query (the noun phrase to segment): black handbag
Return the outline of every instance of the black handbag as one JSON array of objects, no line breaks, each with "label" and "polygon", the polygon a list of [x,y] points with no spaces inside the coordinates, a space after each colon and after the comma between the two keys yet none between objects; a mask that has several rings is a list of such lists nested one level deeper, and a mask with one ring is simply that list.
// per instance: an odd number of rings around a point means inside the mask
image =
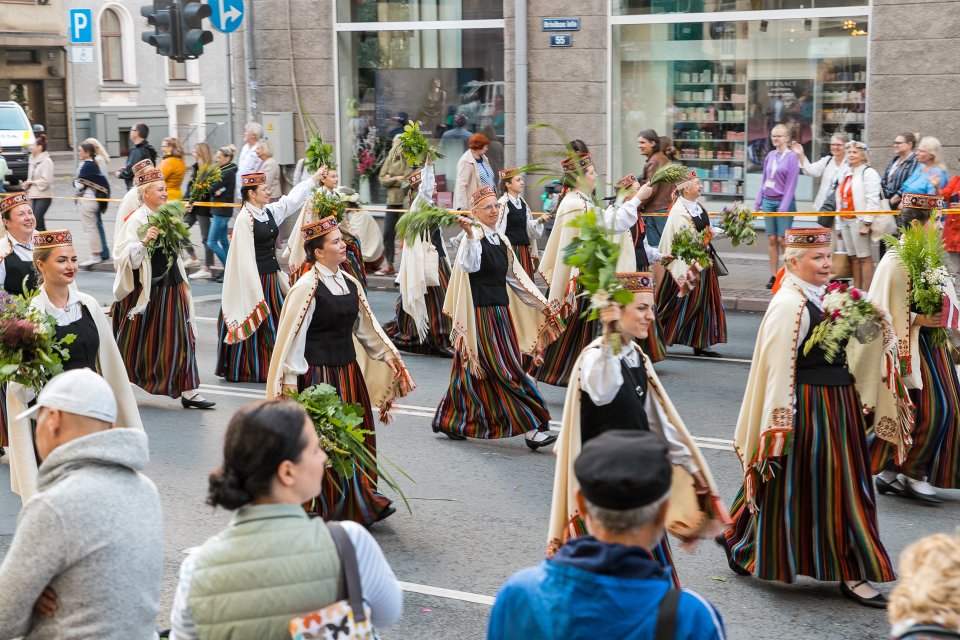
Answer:
[{"label": "black handbag", "polygon": [[[819,210],[821,212],[828,213],[826,212],[835,213],[837,210],[836,195],[837,180],[834,180],[828,193],[824,201]],[[820,226],[830,229],[834,229],[836,216],[818,216],[817,221]]]}]

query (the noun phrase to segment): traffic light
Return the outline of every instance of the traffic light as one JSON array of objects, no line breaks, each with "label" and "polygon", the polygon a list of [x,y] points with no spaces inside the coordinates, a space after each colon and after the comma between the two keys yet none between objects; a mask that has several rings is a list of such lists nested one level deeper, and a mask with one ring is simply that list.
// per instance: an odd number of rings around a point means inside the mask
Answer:
[{"label": "traffic light", "polygon": [[210,17],[212,11],[210,6],[202,1],[188,1],[181,2],[180,13],[180,28],[181,46],[179,52],[183,59],[190,59],[199,57],[203,52],[204,45],[213,42],[213,33],[203,29],[203,19]]},{"label": "traffic light", "polygon": [[179,40],[179,26],[176,16],[176,7],[175,2],[168,0],[154,0],[151,6],[141,7],[141,15],[146,17],[148,24],[154,28],[154,32],[146,31],[141,36],[143,41],[156,48],[158,54],[168,57],[174,57],[178,56]]}]

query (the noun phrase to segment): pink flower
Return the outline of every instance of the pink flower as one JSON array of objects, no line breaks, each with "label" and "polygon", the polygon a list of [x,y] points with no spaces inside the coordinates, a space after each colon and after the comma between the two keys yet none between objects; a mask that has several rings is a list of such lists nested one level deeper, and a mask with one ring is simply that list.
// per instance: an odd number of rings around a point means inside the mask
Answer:
[{"label": "pink flower", "polygon": [[852,288],[850,291],[850,295],[853,301],[858,301],[862,298],[861,293],[858,289]]},{"label": "pink flower", "polygon": [[0,322],[0,343],[9,348],[17,348],[35,343],[37,338],[36,333],[37,326],[33,323],[26,320],[16,319],[5,319]]},{"label": "pink flower", "polygon": [[841,313],[839,309],[838,310],[834,310],[832,313],[832,319],[837,320],[841,317]]}]

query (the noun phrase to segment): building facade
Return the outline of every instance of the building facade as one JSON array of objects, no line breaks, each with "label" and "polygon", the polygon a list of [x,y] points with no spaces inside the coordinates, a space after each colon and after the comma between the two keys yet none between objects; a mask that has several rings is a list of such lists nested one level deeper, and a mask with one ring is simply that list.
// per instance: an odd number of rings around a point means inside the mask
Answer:
[{"label": "building facade", "polygon": [[[785,123],[811,159],[826,154],[830,135],[840,133],[875,146],[871,164],[882,167],[890,156],[892,136],[903,130],[940,137],[947,161],[956,160],[960,134],[950,117],[957,90],[950,77],[957,56],[955,18],[947,17],[935,27],[927,23],[930,15],[953,16],[956,3],[843,0],[451,0],[362,1],[259,0],[245,24],[253,57],[237,56],[235,75],[244,77],[243,119],[257,119],[266,112],[294,112],[296,155],[302,155],[305,136],[299,108],[317,124],[326,141],[336,141],[343,183],[357,185],[359,150],[387,148],[403,117],[419,121],[445,156],[438,164],[441,191],[451,191],[456,160],[465,150],[453,118],[464,116],[466,131],[485,133],[491,140],[490,156],[495,168],[555,159],[562,137],[586,141],[607,183],[641,168],[644,160],[636,148],[637,133],[650,128],[672,140],[680,161],[698,171],[711,198],[722,201],[755,197],[772,126]],[[814,183],[802,176],[797,200],[813,200]],[[373,201],[381,200],[373,179]]]}]

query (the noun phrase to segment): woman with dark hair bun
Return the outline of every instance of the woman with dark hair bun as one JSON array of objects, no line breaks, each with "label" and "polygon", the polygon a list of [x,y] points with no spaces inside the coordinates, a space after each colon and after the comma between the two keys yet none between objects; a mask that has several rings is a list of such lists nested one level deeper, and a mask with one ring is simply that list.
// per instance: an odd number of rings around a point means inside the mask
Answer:
[{"label": "woman with dark hair bun", "polygon": [[[209,476],[208,504],[237,512],[225,529],[192,552],[183,563],[171,615],[171,637],[180,640],[215,637],[277,638],[286,636],[290,620],[337,602],[342,562],[330,529],[320,518],[310,518],[300,506],[319,492],[328,460],[309,417],[299,404],[285,400],[266,400],[247,405],[232,416],[225,438],[223,464]],[[353,522],[337,523],[349,539],[355,552],[364,600],[369,605],[373,627],[381,630],[395,623],[402,611],[402,590],[377,543],[363,527]]]}]

